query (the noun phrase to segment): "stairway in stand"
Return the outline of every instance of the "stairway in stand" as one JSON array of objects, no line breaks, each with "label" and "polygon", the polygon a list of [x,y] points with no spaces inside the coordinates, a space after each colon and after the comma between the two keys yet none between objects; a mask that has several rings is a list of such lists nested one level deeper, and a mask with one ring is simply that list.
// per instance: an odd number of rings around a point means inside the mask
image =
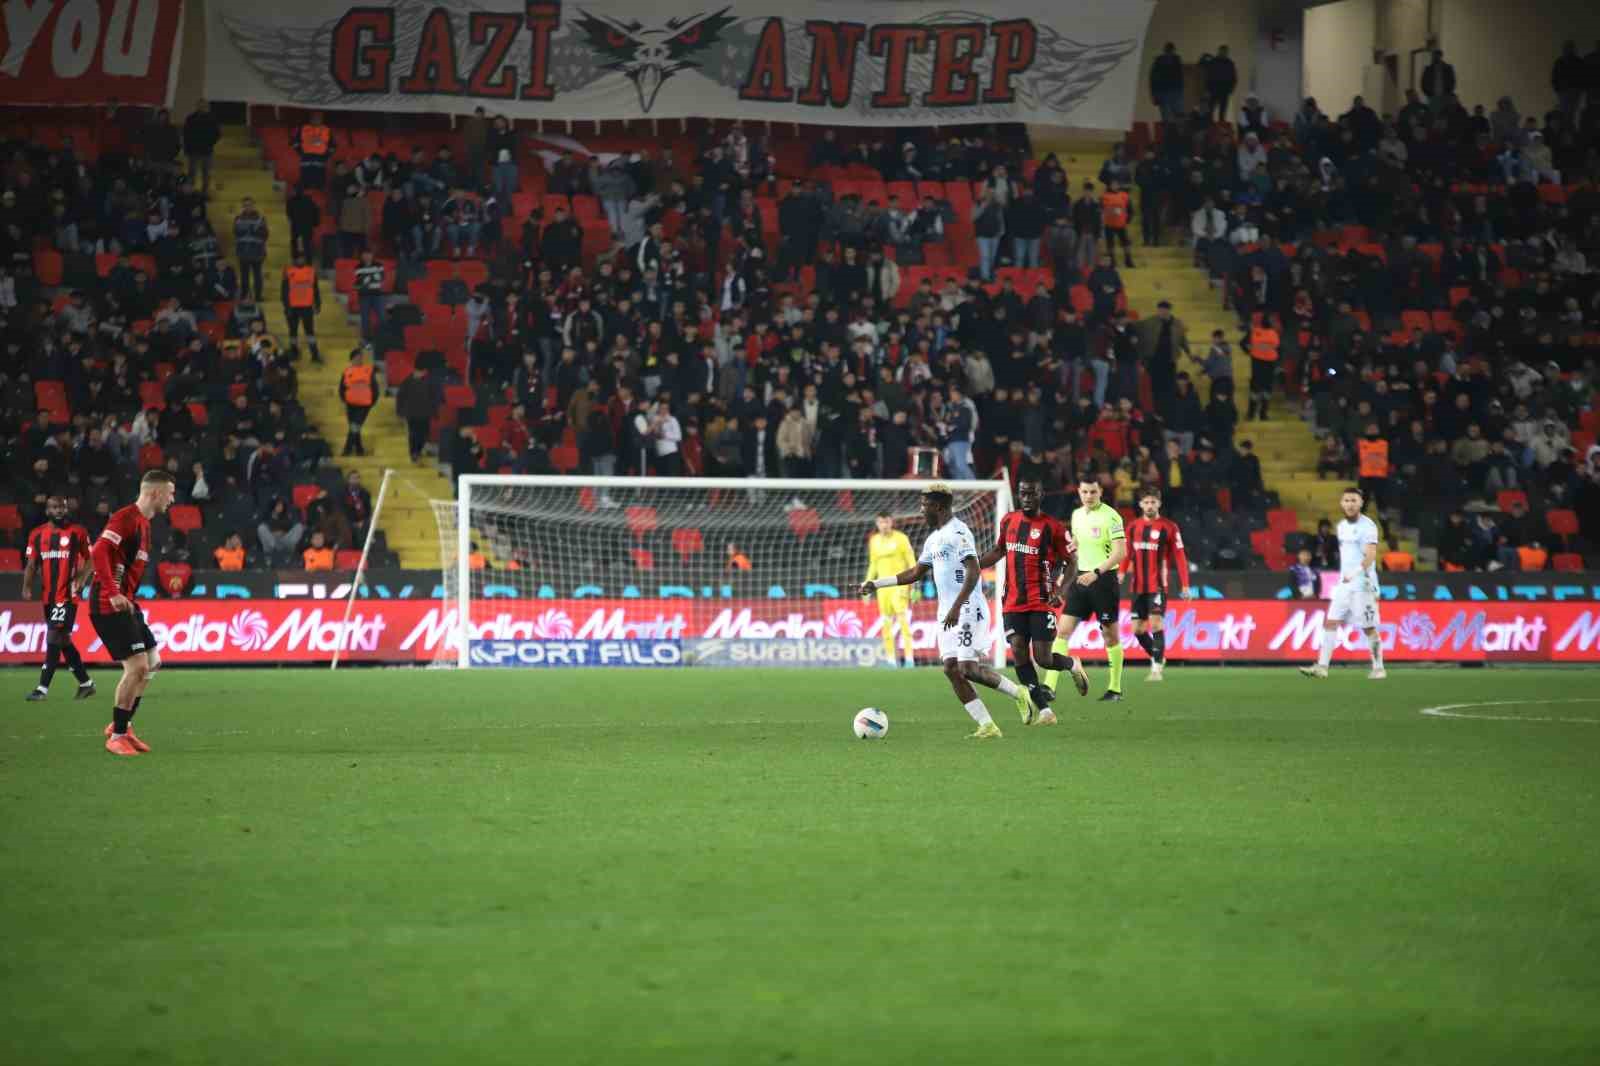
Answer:
[{"label": "stairway in stand", "polygon": [[[1234,349],[1235,396],[1241,418],[1235,439],[1253,441],[1267,488],[1278,493],[1282,506],[1296,509],[1302,530],[1314,531],[1317,518],[1337,510],[1331,495],[1338,486],[1317,479],[1315,471],[1319,445],[1310,427],[1298,414],[1298,404],[1280,396],[1273,404],[1267,420],[1242,421],[1247,409],[1250,357],[1241,349],[1237,316],[1222,309],[1221,291],[1210,286],[1205,271],[1194,265],[1192,250],[1184,246],[1140,247],[1137,217],[1131,227],[1136,268],[1129,270],[1119,265],[1130,308],[1143,318],[1153,315],[1160,299],[1171,301],[1174,314],[1184,322],[1191,349],[1198,359],[1204,357],[1213,330],[1221,328]],[[1112,142],[1043,136],[1035,138],[1034,150],[1039,159],[1054,152],[1067,171],[1069,187],[1078,195],[1085,180],[1097,180],[1102,163],[1111,156]],[[1204,403],[1210,392],[1196,366],[1180,359],[1179,369],[1187,372],[1195,382]]]},{"label": "stairway in stand", "polygon": [[[382,397],[368,418],[364,432],[365,456],[338,457],[346,436],[347,420],[337,392],[341,374],[359,340],[359,332],[344,300],[335,293],[331,271],[322,271],[320,279],[323,308],[316,321],[324,364],[312,364],[302,338],[302,356],[296,367],[299,378],[299,397],[309,420],[330,444],[342,471],[359,470],[364,485],[376,496],[385,468],[398,471],[378,522],[389,547],[407,568],[437,568],[440,563],[439,538],[429,499],[451,499],[452,482],[433,464],[414,466],[410,464],[405,426],[396,413],[392,394]],[[244,197],[252,197],[267,219],[271,236],[264,273],[267,295],[263,303],[271,333],[286,345],[287,339],[280,290],[283,269],[289,262],[289,228],[285,212],[285,193],[266,166],[261,151],[243,127],[227,126],[216,150],[213,194],[207,211],[228,258],[235,262],[231,225]]]}]

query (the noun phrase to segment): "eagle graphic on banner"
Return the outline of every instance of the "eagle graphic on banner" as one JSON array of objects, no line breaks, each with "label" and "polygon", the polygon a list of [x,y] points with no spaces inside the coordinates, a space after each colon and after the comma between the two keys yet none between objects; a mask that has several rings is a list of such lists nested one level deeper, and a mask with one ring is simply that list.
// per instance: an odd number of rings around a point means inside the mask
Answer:
[{"label": "eagle graphic on banner", "polygon": [[[728,6],[648,22],[576,9],[551,39],[548,72],[557,99],[618,78],[632,84],[641,116],[655,108],[667,83],[683,71],[695,71],[713,83],[737,91],[748,77],[767,16],[737,18]],[[289,26],[220,14],[227,36],[244,61],[288,103],[309,107],[413,110],[418,95],[396,91],[392,79],[387,91],[348,93],[333,79],[331,60],[339,16],[313,24]],[[893,122],[927,120],[947,124],[965,119],[999,118],[1012,109],[1046,111],[1065,117],[1085,101],[1140,44],[1136,39],[1091,44],[1074,40],[1045,23],[1036,23],[1037,49],[1032,63],[1014,76],[1015,103],[1001,110],[992,105],[896,109]],[[395,69],[404,69],[419,50],[428,17],[442,9],[450,13],[456,54],[466,62],[482,48],[468,38],[468,16],[474,12],[504,11],[463,0],[403,0],[393,6]],[[863,51],[856,60],[851,110],[862,116],[873,116],[872,89],[883,80],[885,59]],[[802,20],[785,20],[786,57],[791,71],[806,71],[811,65],[811,39]],[[918,20],[924,26],[985,23],[987,15],[951,9]],[[908,56],[909,79],[915,84],[931,83],[935,58],[923,51]],[[758,116],[759,108],[730,95],[729,104]],[[979,56],[975,72],[984,74],[991,59]]]}]

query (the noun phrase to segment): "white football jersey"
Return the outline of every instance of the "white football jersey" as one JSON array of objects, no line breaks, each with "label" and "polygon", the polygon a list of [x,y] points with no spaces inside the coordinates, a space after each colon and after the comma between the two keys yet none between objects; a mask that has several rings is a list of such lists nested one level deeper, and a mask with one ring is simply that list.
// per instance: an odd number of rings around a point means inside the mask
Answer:
[{"label": "white football jersey", "polygon": [[[972,533],[964,522],[952,517],[946,524],[929,535],[924,543],[918,562],[932,567],[940,615],[946,614],[955,601],[966,578],[966,567],[963,560],[978,555]],[[967,602],[968,609],[975,607],[981,611],[984,605],[981,590],[977,586]]]},{"label": "white football jersey", "polygon": [[[1378,544],[1378,529],[1373,520],[1364,515],[1358,515],[1354,521],[1345,519],[1338,522],[1337,533],[1340,550],[1340,573],[1342,581],[1363,577],[1363,559],[1365,546]],[[1371,582],[1376,585],[1375,570]]]}]

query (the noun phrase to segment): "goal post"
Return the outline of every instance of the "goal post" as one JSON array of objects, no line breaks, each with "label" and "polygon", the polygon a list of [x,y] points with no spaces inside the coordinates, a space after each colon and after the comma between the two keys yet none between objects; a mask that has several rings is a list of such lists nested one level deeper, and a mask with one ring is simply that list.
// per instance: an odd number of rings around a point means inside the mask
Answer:
[{"label": "goal post", "polygon": [[[868,541],[880,513],[888,513],[918,553],[928,533],[920,512],[920,495],[931,480],[851,480],[469,475],[459,479],[456,501],[435,501],[445,599],[455,633],[436,665],[472,666],[649,665],[891,665],[900,654],[904,634],[896,632],[895,651],[885,656],[878,606],[855,591],[868,570]],[[999,518],[1012,507],[1009,482],[1000,480],[952,482],[953,514],[971,527],[980,556],[996,543]],[[939,621],[930,578],[912,589],[911,628],[918,662],[935,662]],[[991,603],[991,659],[998,667],[1006,660],[999,609],[1004,581],[1003,562],[983,576],[978,589]]]}]

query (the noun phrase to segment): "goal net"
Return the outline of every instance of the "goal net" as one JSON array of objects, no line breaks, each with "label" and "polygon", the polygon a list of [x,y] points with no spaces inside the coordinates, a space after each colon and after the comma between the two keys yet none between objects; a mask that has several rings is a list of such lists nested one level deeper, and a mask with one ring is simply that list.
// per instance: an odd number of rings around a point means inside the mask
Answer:
[{"label": "goal net", "polygon": [[[457,501],[435,501],[446,607],[454,605],[454,639],[439,651],[438,665],[472,666],[651,665],[885,666],[902,654],[903,636],[896,634],[894,653],[885,653],[878,605],[855,592],[868,571],[868,541],[880,512],[889,514],[917,552],[928,533],[919,500],[926,481],[856,481],[470,476],[460,478]],[[972,529],[980,554],[995,542],[998,519],[1011,505],[1005,481],[953,482],[955,515]],[[939,620],[931,577],[911,592],[911,625],[918,662],[935,661]],[[1003,662],[998,595],[1004,578],[998,569],[985,574],[980,589],[993,606],[996,663]]]}]

